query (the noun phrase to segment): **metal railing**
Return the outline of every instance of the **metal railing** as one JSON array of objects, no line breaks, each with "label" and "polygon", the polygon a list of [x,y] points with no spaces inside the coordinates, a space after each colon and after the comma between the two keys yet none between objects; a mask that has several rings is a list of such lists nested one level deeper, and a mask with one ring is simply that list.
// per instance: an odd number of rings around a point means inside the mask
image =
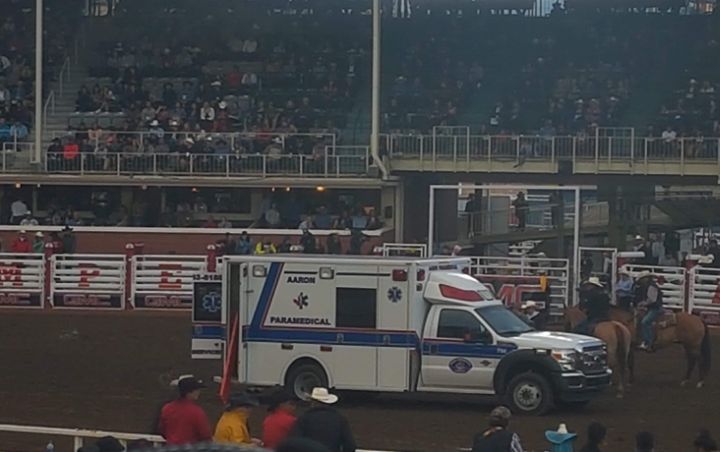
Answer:
[{"label": "metal railing", "polygon": [[62,99],[64,92],[64,87],[67,81],[69,81],[70,77],[71,60],[69,56],[66,56],[63,63],[59,71],[58,80],[58,85],[59,95]]},{"label": "metal railing", "polygon": [[45,172],[50,173],[86,175],[91,174],[125,176],[147,175],[152,176],[253,177],[283,176],[302,177],[319,177],[330,178],[367,176],[369,172],[370,158],[368,154],[341,156],[327,155],[318,158],[301,154],[282,154],[277,156],[261,154],[228,154],[222,155],[163,153],[158,154],[96,152],[98,153],[81,153],[71,156],[60,153],[46,153]]},{"label": "metal railing", "polygon": [[561,163],[570,163],[574,173],[679,174],[714,174],[720,172],[720,137],[689,137],[670,140],[654,137],[628,137],[534,136],[516,135],[510,136],[450,134],[446,135],[435,133],[431,135],[411,134],[385,134],[380,138],[383,150],[397,166],[407,170],[485,171],[522,172],[529,171],[551,173],[558,172]]},{"label": "metal railing", "polygon": [[55,91],[50,91],[46,100],[43,107],[43,125],[47,124],[49,114],[55,114],[56,96]]}]

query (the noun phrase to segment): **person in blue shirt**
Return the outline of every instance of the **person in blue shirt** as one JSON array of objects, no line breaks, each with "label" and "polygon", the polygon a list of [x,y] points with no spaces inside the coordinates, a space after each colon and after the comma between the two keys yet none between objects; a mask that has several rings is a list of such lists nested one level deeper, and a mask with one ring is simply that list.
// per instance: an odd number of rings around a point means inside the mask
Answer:
[{"label": "person in blue shirt", "polygon": [[15,121],[15,122],[10,128],[10,135],[13,140],[17,139],[17,141],[23,141],[29,136],[29,131],[26,125],[19,121]]},{"label": "person in blue shirt", "polygon": [[10,141],[12,137],[11,132],[11,126],[6,122],[5,118],[0,117],[0,142],[6,141]]},{"label": "person in blue shirt", "polygon": [[633,281],[631,275],[625,270],[621,270],[618,274],[618,279],[616,283],[615,291],[616,299],[618,306],[625,310],[629,310],[633,301]]}]

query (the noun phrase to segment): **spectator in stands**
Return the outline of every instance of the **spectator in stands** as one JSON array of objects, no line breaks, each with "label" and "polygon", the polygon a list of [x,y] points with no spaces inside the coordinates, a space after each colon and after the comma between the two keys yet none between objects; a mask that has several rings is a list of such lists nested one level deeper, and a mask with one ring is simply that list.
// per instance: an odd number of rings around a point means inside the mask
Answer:
[{"label": "spectator in stands", "polygon": [[336,255],[342,254],[342,248],[341,243],[336,233],[332,233],[328,235],[326,243],[326,250],[327,254]]},{"label": "spectator in stands", "polygon": [[296,401],[290,394],[283,390],[279,390],[271,396],[270,403],[268,409],[269,414],[263,422],[263,446],[269,449],[276,449],[282,442],[286,440],[293,428],[297,419],[295,414],[297,406]]},{"label": "spectator in stands", "polygon": [[277,206],[274,202],[269,209],[265,212],[264,217],[265,222],[268,228],[279,228],[281,221],[281,217],[279,211],[277,210]]},{"label": "spectator in stands", "polygon": [[228,217],[221,217],[221,219],[219,223],[217,225],[218,228],[225,229],[231,229],[232,227],[232,223],[226,218]]},{"label": "spectator in stands", "polygon": [[67,254],[71,254],[75,253],[76,249],[76,238],[73,229],[69,226],[65,226],[62,232],[62,240],[63,252]]},{"label": "spectator in stands", "polygon": [[11,126],[6,120],[3,116],[0,116],[0,143],[11,141],[12,137],[11,132]]},{"label": "spectator in stands", "polygon": [[204,383],[192,376],[184,376],[179,379],[178,384],[179,398],[164,405],[161,411],[159,422],[159,431],[169,445],[178,445],[193,444],[212,440],[212,435],[210,425],[204,411],[197,403],[201,390],[207,388]]},{"label": "spectator in stands", "polygon": [[587,442],[580,452],[602,452],[601,446],[604,446],[607,430],[603,424],[597,422],[593,422],[588,426],[587,431]]},{"label": "spectator in stands", "polygon": [[254,398],[244,393],[239,393],[230,395],[226,409],[219,420],[216,427],[214,437],[215,442],[220,443],[235,444],[249,446],[261,446],[261,441],[250,436],[248,425],[248,419],[254,407],[258,406],[258,401]]},{"label": "spectator in stands", "polygon": [[22,199],[16,199],[11,205],[11,224],[18,225],[25,216],[29,213],[29,209]]},{"label": "spectator in stands", "polygon": [[718,448],[717,443],[706,429],[702,429],[694,440],[693,445],[697,452],[717,452]]},{"label": "spectator in stands", "polygon": [[519,436],[515,433],[508,430],[511,416],[510,410],[503,406],[499,406],[491,411],[489,419],[489,428],[475,436],[473,443],[472,452],[523,452]]},{"label": "spectator in stands", "polygon": [[330,229],[332,225],[332,219],[331,215],[329,215],[327,211],[326,206],[322,205],[317,209],[316,215],[314,216],[314,220],[315,228],[320,229]]},{"label": "spectator in stands", "polygon": [[26,231],[21,230],[18,235],[14,240],[11,245],[10,251],[13,253],[32,253],[32,245],[27,237]]},{"label": "spectator in stands", "polygon": [[30,211],[28,211],[25,216],[20,222],[21,227],[22,226],[38,226],[38,221],[34,218],[33,217]]},{"label": "spectator in stands", "polygon": [[254,254],[258,255],[273,254],[277,253],[277,250],[274,244],[268,239],[264,241],[258,241],[257,245],[256,245]]},{"label": "spectator in stands", "polygon": [[522,231],[526,228],[527,215],[529,210],[529,206],[527,201],[523,192],[518,192],[515,200],[513,200],[512,204],[515,210],[515,215],[518,221],[518,229]]},{"label": "spectator in stands", "polygon": [[311,229],[314,229],[314,225],[313,218],[311,215],[305,215],[307,216],[303,216],[303,218],[298,227],[298,229],[302,230],[303,231]]},{"label": "spectator in stands", "polygon": [[16,120],[10,128],[10,135],[12,140],[20,142],[26,141],[29,135],[29,130],[27,126],[22,122],[20,120]]},{"label": "spectator in stands", "polygon": [[252,244],[249,236],[247,232],[243,231],[240,236],[237,242],[235,253],[239,255],[248,255],[252,253]]},{"label": "spectator in stands", "polygon": [[349,424],[346,418],[330,406],[338,402],[338,396],[331,394],[326,388],[316,387],[311,394],[311,408],[298,418],[291,433],[291,437],[298,437],[312,440],[322,444],[332,452],[355,452],[356,444]]},{"label": "spectator in stands", "polygon": [[39,231],[37,232],[36,232],[34,240],[32,246],[32,252],[36,254],[40,254],[44,253],[45,247],[44,235],[43,232]]},{"label": "spectator in stands", "polygon": [[653,434],[649,432],[639,432],[636,436],[636,445],[635,452],[654,452],[655,442]]},{"label": "spectator in stands", "polygon": [[316,240],[314,236],[308,229],[304,229],[302,236],[300,240],[300,244],[302,245],[304,254],[315,254],[317,251],[317,244]]}]

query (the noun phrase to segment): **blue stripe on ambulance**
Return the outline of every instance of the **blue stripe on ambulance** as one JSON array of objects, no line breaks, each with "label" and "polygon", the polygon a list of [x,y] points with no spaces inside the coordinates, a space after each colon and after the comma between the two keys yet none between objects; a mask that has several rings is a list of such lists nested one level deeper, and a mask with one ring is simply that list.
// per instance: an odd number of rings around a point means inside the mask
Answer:
[{"label": "blue stripe on ambulance", "polygon": [[194,325],[193,330],[192,337],[198,339],[225,339],[225,327],[217,325]]},{"label": "blue stripe on ambulance", "polygon": [[[499,359],[518,348],[513,345],[496,345],[472,344],[457,342],[443,342],[429,340],[431,341],[423,341],[422,348],[423,355],[442,356],[488,358]],[[431,346],[435,349],[431,353]]]}]

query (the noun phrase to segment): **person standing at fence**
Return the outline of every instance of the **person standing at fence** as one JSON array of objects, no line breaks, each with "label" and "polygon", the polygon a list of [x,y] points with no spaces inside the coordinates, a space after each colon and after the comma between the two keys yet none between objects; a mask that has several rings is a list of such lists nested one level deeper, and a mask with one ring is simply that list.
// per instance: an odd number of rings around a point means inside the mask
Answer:
[{"label": "person standing at fence", "polygon": [[641,321],[642,342],[639,346],[640,350],[652,351],[654,340],[654,323],[663,315],[663,294],[655,280],[653,275],[649,272],[645,271],[640,274],[637,279],[637,298],[638,305],[645,308],[646,312]]},{"label": "person standing at fence", "polygon": [[36,254],[40,254],[44,253],[45,246],[44,235],[41,231],[37,231],[39,232],[36,232],[34,240],[32,246],[32,252]]},{"label": "person standing at fence", "polygon": [[13,253],[32,253],[32,245],[27,237],[26,231],[21,230],[18,235],[12,243],[10,250]]},{"label": "person standing at fence", "polygon": [[73,230],[70,226],[66,226],[63,230],[62,235],[63,253],[71,254],[75,253],[76,249],[76,239]]},{"label": "person standing at fence", "polygon": [[227,444],[234,444],[248,446],[260,446],[262,442],[258,439],[252,438],[249,431],[248,422],[249,417],[254,407],[258,406],[258,401],[244,393],[239,393],[230,395],[226,409],[216,426],[214,437],[215,442]]},{"label": "person standing at fence", "polygon": [[170,445],[182,445],[199,443],[209,441],[213,438],[208,418],[202,408],[197,404],[201,390],[207,388],[204,383],[192,376],[183,376],[178,382],[179,398],[164,405],[161,411],[158,430]]},{"label": "person standing at fence", "polygon": [[263,423],[263,442],[265,448],[272,449],[276,449],[289,435],[297,419],[295,414],[297,405],[295,400],[290,394],[283,390],[281,390],[271,396],[270,404],[268,408],[269,414],[265,419]]},{"label": "person standing at fence", "polygon": [[491,411],[489,418],[489,428],[475,436],[472,448],[472,452],[524,452],[518,435],[508,429],[511,416],[510,410],[504,406],[499,406]]},{"label": "person standing at fence", "polygon": [[311,395],[312,407],[298,418],[290,436],[310,439],[324,445],[332,452],[355,452],[356,444],[347,419],[330,406],[338,402],[338,397],[332,394],[325,388],[318,387],[313,389]]},{"label": "person standing at fence", "polygon": [[515,215],[518,221],[518,229],[522,231],[526,228],[527,217],[529,209],[528,203],[523,192],[518,192],[516,199],[512,203],[515,210]]}]

